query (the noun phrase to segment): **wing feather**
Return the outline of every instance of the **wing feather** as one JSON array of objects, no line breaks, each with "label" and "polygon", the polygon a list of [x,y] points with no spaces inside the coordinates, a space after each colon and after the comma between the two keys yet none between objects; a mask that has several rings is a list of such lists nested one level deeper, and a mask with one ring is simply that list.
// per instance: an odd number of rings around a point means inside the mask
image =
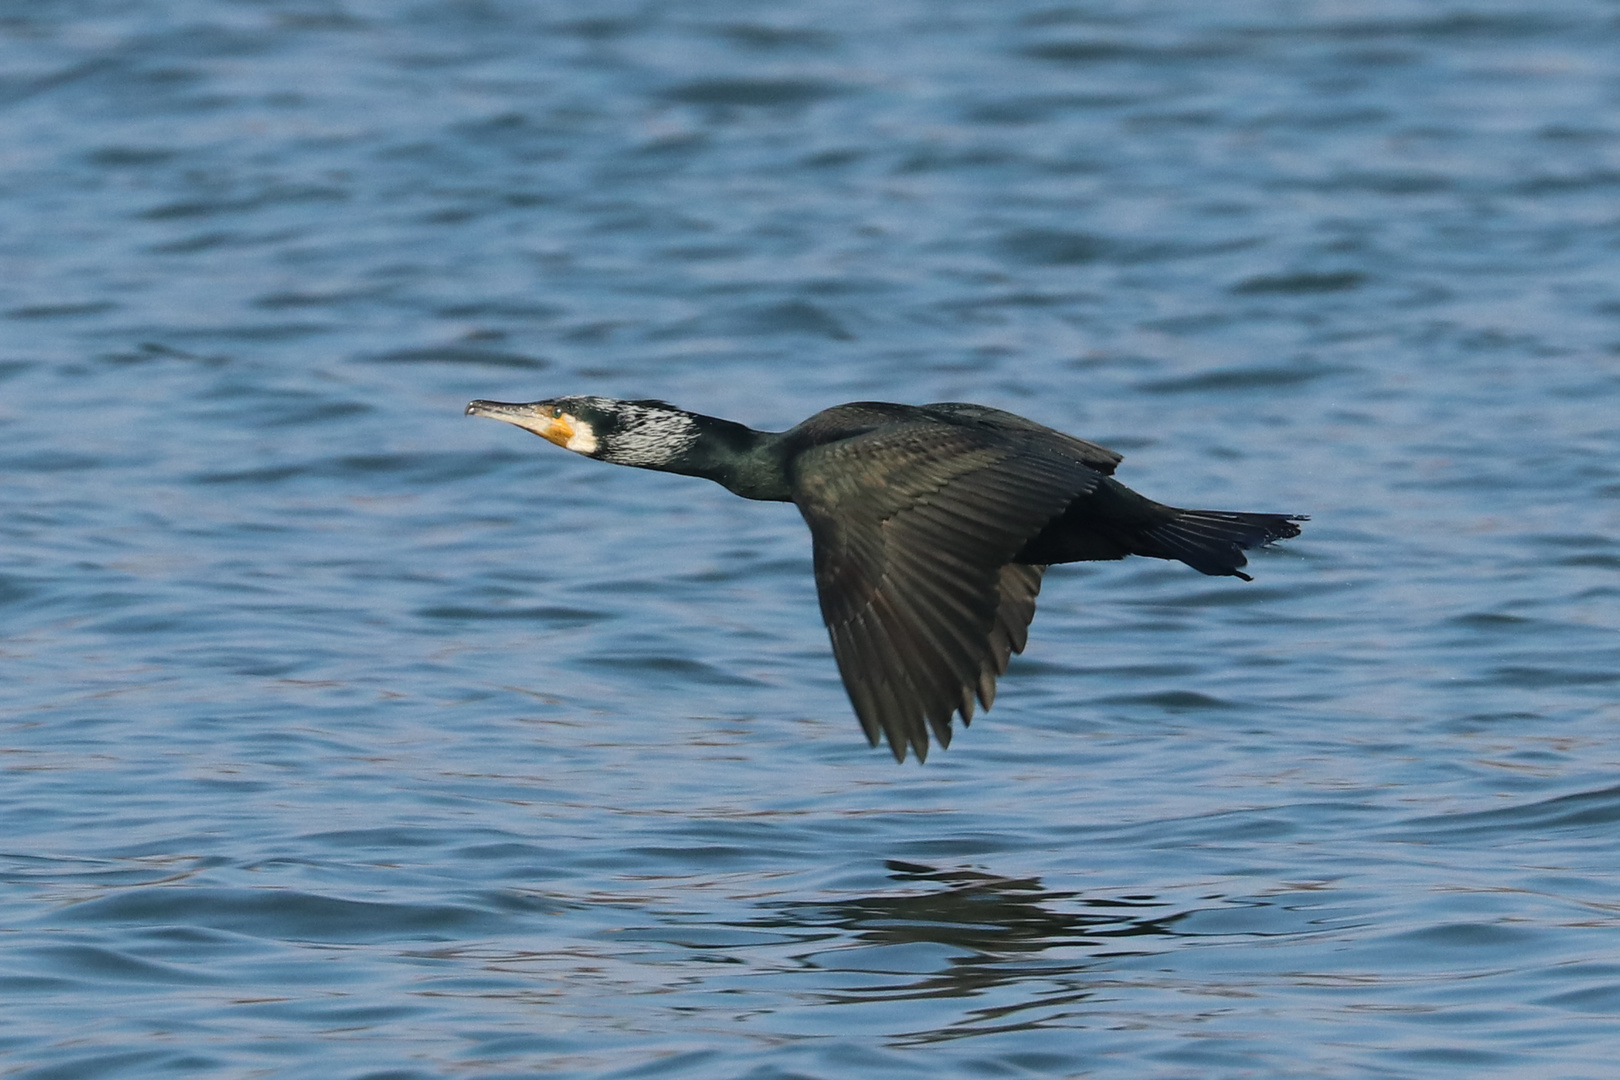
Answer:
[{"label": "wing feather", "polygon": [[944,424],[937,418],[887,424],[807,449],[796,459],[795,500],[813,533],[818,594],[840,671],[866,736],[874,745],[884,737],[898,760],[911,751],[926,758],[930,731],[942,747],[949,744],[953,717],[972,718],[975,697],[986,710],[994,700],[996,680],[1025,642],[1044,568],[1010,562],[1022,546],[1074,499],[1095,489],[1111,460],[1037,425],[1007,430],[976,421]]}]

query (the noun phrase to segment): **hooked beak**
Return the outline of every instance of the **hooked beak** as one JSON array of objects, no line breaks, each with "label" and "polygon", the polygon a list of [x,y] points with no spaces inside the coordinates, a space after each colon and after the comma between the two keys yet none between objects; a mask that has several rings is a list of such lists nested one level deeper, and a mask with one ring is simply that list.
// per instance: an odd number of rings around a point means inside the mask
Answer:
[{"label": "hooked beak", "polygon": [[465,411],[466,415],[487,417],[503,421],[532,432],[557,445],[566,447],[575,434],[575,429],[563,418],[550,416],[552,406],[548,402],[518,403],[509,403],[481,400],[475,400],[468,404]]}]

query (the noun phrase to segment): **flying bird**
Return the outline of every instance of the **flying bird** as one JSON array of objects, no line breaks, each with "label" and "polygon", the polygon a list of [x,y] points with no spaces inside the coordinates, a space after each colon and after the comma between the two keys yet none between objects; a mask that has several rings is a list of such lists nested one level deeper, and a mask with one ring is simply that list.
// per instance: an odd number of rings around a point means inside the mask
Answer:
[{"label": "flying bird", "polygon": [[711,479],[745,499],[794,502],[811,530],[818,599],[844,685],[870,744],[885,739],[898,762],[910,749],[925,760],[931,731],[941,746],[949,746],[955,713],[970,723],[976,701],[988,711],[1011,654],[1023,651],[1043,575],[1049,564],[1143,556],[1181,561],[1202,573],[1247,579],[1245,549],[1298,535],[1305,516],[1179,509],[1150,500],[1112,479],[1121,454],[999,409],[967,403],[902,404],[859,402],[830,407],[784,432],[763,432],[726,420],[688,412],[661,401],[570,396],[525,403],[473,400],[465,412],[509,422],[576,453],[601,461]]}]

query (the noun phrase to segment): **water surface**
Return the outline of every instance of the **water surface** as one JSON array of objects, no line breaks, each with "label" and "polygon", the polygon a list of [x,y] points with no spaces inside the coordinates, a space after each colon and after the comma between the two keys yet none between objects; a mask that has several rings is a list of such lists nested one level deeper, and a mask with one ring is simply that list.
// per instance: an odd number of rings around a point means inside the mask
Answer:
[{"label": "water surface", "polygon": [[[1617,10],[1608,3],[775,3],[40,2],[0,17],[0,769],[0,1070],[13,1077],[260,1077],[1613,1076],[1620,994],[1620,150]],[[747,503],[706,482],[598,465],[460,412],[470,397],[521,400],[564,393],[658,398],[772,429],[844,400],[976,400],[1119,448],[1125,482],[1176,504],[1312,514],[1305,536],[1253,559],[1251,586],[1148,560],[1057,569],[995,709],[920,767],[867,748],[845,701],[817,615],[806,531],[792,506]]]}]

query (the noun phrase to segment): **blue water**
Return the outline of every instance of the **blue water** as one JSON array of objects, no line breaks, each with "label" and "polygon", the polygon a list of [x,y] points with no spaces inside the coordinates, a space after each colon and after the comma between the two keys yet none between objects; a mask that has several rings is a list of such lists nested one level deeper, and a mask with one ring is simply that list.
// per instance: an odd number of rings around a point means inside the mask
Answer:
[{"label": "blue water", "polygon": [[[1280,2],[938,0],[528,4],[511,0],[31,0],[0,15],[0,1073],[15,1078],[855,1077],[1615,1077],[1620,1022],[1620,8],[1599,0]],[[807,533],[792,506],[747,503],[706,482],[599,465],[460,411],[470,397],[521,400],[565,393],[658,398],[772,429],[844,400],[971,400],[1010,409],[1124,451],[1123,480],[1175,504],[1312,514],[1305,536],[1252,559],[1252,586],[1149,560],[1056,569],[995,709],[921,767],[866,747],[839,685],[815,604]]]}]

